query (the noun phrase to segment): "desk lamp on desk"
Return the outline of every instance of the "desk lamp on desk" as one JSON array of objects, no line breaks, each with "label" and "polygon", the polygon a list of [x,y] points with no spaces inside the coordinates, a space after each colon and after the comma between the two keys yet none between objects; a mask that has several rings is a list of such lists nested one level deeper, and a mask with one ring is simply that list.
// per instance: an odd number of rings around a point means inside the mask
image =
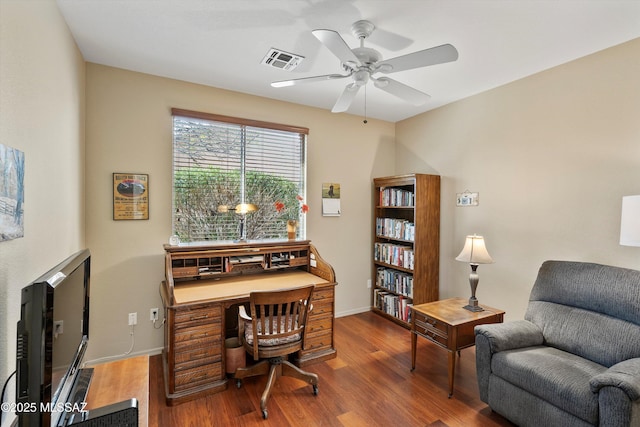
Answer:
[{"label": "desk lamp on desk", "polygon": [[231,211],[235,211],[236,214],[240,215],[239,232],[239,237],[238,242],[247,242],[246,233],[246,214],[257,211],[259,209],[257,205],[253,204],[245,203],[241,203],[230,209],[227,205],[219,205],[217,211],[221,213],[225,213]]}]

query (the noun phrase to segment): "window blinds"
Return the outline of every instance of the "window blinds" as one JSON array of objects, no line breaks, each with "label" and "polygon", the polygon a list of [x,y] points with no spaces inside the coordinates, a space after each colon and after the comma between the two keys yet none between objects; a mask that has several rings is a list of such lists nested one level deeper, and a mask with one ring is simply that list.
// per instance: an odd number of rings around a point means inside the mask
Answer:
[{"label": "window blinds", "polygon": [[[239,239],[239,227],[241,216],[233,210],[239,203],[249,203],[257,205],[259,210],[246,215],[246,234],[248,239],[286,238],[286,220],[293,219],[299,222],[299,237],[304,237],[304,217],[300,212],[297,196],[305,197],[306,181],[306,137],[309,129],[174,109],[173,115],[173,229],[182,241],[235,240]],[[286,206],[281,212],[277,212],[274,205],[278,201]]]}]

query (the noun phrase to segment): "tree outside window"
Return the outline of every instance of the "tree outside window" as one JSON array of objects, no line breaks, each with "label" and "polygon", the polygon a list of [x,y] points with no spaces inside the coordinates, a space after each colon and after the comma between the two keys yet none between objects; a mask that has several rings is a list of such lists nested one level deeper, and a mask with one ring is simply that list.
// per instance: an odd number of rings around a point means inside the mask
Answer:
[{"label": "tree outside window", "polygon": [[237,240],[240,235],[240,216],[233,210],[239,203],[251,203],[259,209],[246,215],[246,236],[248,240],[265,239],[287,239],[287,220],[295,220],[299,224],[297,238],[305,238],[305,224],[300,202],[305,197],[306,160],[306,133],[288,130],[286,126],[191,112],[174,109],[173,132],[173,230],[182,242],[216,240]]}]

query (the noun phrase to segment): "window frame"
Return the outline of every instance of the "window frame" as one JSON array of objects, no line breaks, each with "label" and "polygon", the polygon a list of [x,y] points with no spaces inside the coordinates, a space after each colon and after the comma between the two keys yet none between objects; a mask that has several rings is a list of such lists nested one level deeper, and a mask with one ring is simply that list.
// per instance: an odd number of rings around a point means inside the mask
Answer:
[{"label": "window frame", "polygon": [[[305,127],[241,118],[177,108],[171,108],[172,118],[172,213],[171,217],[173,234],[176,234],[176,217],[180,217],[177,213],[176,180],[177,165],[176,160],[176,117],[188,119],[202,120],[240,126],[243,134],[248,130],[262,129],[288,132],[300,135],[300,172],[298,184],[301,188],[299,192],[302,200],[306,200],[307,173],[307,138],[310,130]],[[297,238],[306,239],[306,232],[305,215],[298,213],[298,231]],[[216,238],[206,239],[208,238],[198,239],[196,233],[188,232],[189,236],[180,237],[185,241],[230,241],[227,239]],[[246,233],[244,215],[240,215],[242,225],[237,236],[239,240],[243,240],[243,227]],[[251,172],[242,168],[240,172],[241,188],[244,188],[245,177]],[[286,239],[286,230],[283,226],[282,235],[277,238]],[[276,209],[275,205],[278,200],[274,200],[271,209]],[[257,222],[256,224],[269,224],[269,222]],[[245,217],[250,220],[252,215],[250,214]],[[262,206],[266,207],[263,199]],[[276,231],[280,233],[279,226]],[[248,199],[247,204],[252,202]],[[247,157],[247,161],[252,159]],[[294,204],[289,203],[289,207]]]}]

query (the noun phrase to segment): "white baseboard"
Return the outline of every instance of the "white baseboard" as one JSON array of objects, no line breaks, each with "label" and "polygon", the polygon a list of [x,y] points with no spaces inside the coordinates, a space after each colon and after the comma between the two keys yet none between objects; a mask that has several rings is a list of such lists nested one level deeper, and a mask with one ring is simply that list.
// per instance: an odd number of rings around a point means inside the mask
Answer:
[{"label": "white baseboard", "polygon": [[160,354],[162,353],[163,347],[157,347],[159,348],[148,349],[130,353],[104,357],[91,360],[84,361],[83,366],[92,366],[100,363],[104,363],[133,357],[143,355],[148,355],[150,356]]},{"label": "white baseboard", "polygon": [[335,316],[336,318],[340,317],[343,317],[351,315],[358,314],[370,311],[372,309],[368,306],[366,307],[362,307],[346,311],[342,311],[338,313],[337,312]]}]

